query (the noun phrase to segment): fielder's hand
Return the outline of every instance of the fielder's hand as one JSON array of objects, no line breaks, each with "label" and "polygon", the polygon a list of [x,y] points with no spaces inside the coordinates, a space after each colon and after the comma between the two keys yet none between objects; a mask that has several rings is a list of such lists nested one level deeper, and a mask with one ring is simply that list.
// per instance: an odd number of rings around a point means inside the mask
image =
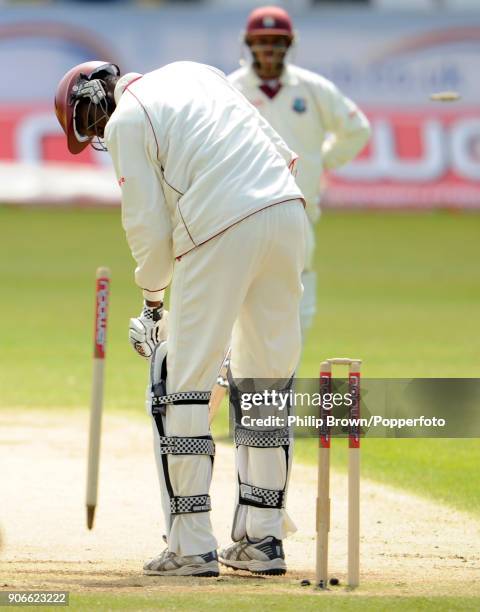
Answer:
[{"label": "fielder's hand", "polygon": [[161,341],[166,340],[167,334],[168,311],[164,310],[163,305],[159,307],[150,307],[145,304],[139,317],[130,319],[129,332],[129,338],[132,345],[137,353],[146,358],[150,358],[156,345]]}]

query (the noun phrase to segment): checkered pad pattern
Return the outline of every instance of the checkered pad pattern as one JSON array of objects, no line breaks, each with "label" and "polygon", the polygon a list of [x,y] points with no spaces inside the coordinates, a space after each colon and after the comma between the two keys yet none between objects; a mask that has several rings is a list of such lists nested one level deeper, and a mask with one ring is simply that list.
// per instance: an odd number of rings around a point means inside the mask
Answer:
[{"label": "checkered pad pattern", "polygon": [[202,512],[207,512],[211,510],[211,500],[209,495],[199,495],[195,496],[177,496],[170,499],[170,511],[172,515]]},{"label": "checkered pad pattern", "polygon": [[152,407],[164,406],[168,404],[180,404],[185,401],[195,401],[204,404],[209,402],[211,393],[210,391],[192,391],[190,392],[179,392],[160,396],[153,394],[152,397]]},{"label": "checkered pad pattern", "polygon": [[211,436],[199,437],[164,437],[160,437],[160,454],[187,455],[206,455],[215,456],[215,445]]},{"label": "checkered pad pattern", "polygon": [[243,505],[249,505],[257,507],[274,508],[280,509],[284,507],[284,491],[280,490],[275,490],[262,488],[247,484],[241,482],[240,489],[239,503]]},{"label": "checkered pad pattern", "polygon": [[275,447],[287,446],[290,444],[289,433],[289,428],[285,428],[268,431],[264,431],[254,430],[237,427],[235,430],[235,443],[237,446],[242,445],[252,447],[268,448]]},{"label": "checkered pad pattern", "polygon": [[163,314],[163,306],[156,308],[149,307],[145,305],[142,312],[142,317],[147,320],[154,322],[158,322],[162,318]]}]

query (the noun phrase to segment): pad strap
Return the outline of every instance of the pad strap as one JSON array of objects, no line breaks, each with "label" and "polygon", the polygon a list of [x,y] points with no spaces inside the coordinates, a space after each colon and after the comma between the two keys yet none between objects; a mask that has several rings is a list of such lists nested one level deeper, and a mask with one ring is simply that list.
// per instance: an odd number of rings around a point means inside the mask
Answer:
[{"label": "pad strap", "polygon": [[169,437],[165,436],[160,436],[160,454],[185,455],[206,455],[215,456],[215,445],[211,436],[187,437],[179,437],[173,436]]},{"label": "pad strap", "polygon": [[152,385],[152,413],[159,409],[165,408],[166,404],[172,404],[176,405],[183,404],[209,404],[211,393],[210,391],[199,391],[181,392],[166,394],[165,383],[162,381],[159,383]]},{"label": "pad strap", "polygon": [[196,495],[192,496],[176,496],[170,498],[170,511],[172,515],[195,513],[208,512],[211,510],[211,501],[209,495]]},{"label": "pad strap", "polygon": [[237,426],[235,429],[235,443],[237,446],[242,445],[250,447],[269,448],[285,446],[290,445],[289,428],[284,428],[267,431],[242,428]]},{"label": "pad strap", "polygon": [[284,507],[284,491],[282,490],[267,489],[251,485],[244,483],[240,483],[239,490],[239,504],[263,508],[275,508],[280,509]]}]

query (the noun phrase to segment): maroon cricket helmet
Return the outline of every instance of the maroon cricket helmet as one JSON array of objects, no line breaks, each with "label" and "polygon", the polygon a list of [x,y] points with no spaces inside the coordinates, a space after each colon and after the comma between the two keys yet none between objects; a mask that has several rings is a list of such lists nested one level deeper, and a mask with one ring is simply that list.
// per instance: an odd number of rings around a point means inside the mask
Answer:
[{"label": "maroon cricket helmet", "polygon": [[120,76],[120,69],[114,64],[101,61],[90,61],[78,65],[69,70],[60,81],[57,87],[55,95],[55,112],[58,120],[67,138],[67,142],[68,150],[73,154],[78,154],[90,144],[92,138],[86,138],[79,140],[74,124],[75,98],[74,94],[79,82],[84,79],[89,80],[93,78],[98,78],[98,74],[105,73],[110,74],[113,76]]},{"label": "maroon cricket helmet", "polygon": [[266,6],[255,9],[251,12],[248,18],[245,33],[245,43],[253,36],[260,35],[276,35],[288,37],[291,42],[294,38],[294,34],[292,21],[288,13],[283,9],[276,6]]}]

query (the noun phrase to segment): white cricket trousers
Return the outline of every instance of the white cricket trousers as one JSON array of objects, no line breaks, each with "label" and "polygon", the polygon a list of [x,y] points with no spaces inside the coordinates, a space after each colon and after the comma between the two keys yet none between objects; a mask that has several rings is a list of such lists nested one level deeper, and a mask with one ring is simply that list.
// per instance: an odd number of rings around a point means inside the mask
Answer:
[{"label": "white cricket trousers", "polygon": [[[231,369],[233,377],[289,378],[297,367],[301,349],[299,305],[302,294],[301,274],[304,267],[308,221],[301,200],[292,200],[272,206],[250,216],[176,261],[171,288],[167,364],[167,392],[194,391],[208,391],[213,387],[228,346],[232,342]],[[202,554],[218,548],[208,512],[176,515],[170,528],[169,498],[164,485],[161,457],[156,451],[156,457],[167,529],[169,550],[181,555]],[[212,466],[210,457],[203,455],[186,456],[168,455],[169,476],[176,495],[184,496],[207,494],[210,486]],[[262,487],[280,489],[285,485],[286,471],[284,451],[280,448],[248,448],[247,483]],[[201,436],[209,433],[208,407],[204,405],[168,405],[165,426],[167,436]],[[271,535],[281,539],[296,529],[284,509],[267,509],[248,506],[246,528],[249,538],[260,538]],[[158,450],[158,433],[154,424],[155,449]]]}]

